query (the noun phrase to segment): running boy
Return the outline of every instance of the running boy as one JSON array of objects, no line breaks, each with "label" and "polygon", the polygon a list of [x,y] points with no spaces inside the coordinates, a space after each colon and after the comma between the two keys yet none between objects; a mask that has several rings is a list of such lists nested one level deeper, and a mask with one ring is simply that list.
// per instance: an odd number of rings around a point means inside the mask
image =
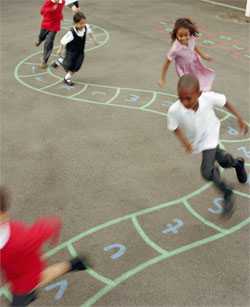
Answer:
[{"label": "running boy", "polygon": [[45,40],[44,46],[42,62],[40,65],[40,68],[46,69],[48,61],[53,49],[55,37],[57,33],[61,28],[61,22],[63,18],[63,14],[62,14],[65,3],[65,0],[45,0],[45,1],[40,11],[40,13],[42,16],[41,28],[38,40],[34,45],[39,46]]},{"label": "running boy", "polygon": [[37,298],[37,292],[39,288],[68,272],[86,270],[86,265],[81,257],[76,257],[69,261],[58,263],[48,267],[42,258],[42,247],[46,241],[55,244],[59,237],[61,224],[58,218],[39,218],[33,225],[29,226],[19,221],[10,220],[8,212],[9,206],[9,194],[5,188],[0,187],[0,253],[1,257],[0,268],[4,276],[6,281],[10,286],[13,298],[11,306],[25,307]]},{"label": "running boy", "polygon": [[73,20],[74,24],[73,28],[65,34],[61,40],[61,45],[57,52],[60,57],[64,48],[66,49],[65,58],[61,57],[52,64],[52,67],[57,68],[61,64],[65,70],[66,74],[63,82],[70,86],[73,86],[72,77],[74,73],[78,71],[81,67],[84,60],[85,54],[85,47],[87,34],[89,34],[96,44],[97,43],[90,27],[86,22],[86,17],[82,12],[78,12],[73,16]]},{"label": "running boy", "polygon": [[220,148],[219,143],[220,121],[216,116],[214,111],[214,107],[224,107],[236,117],[238,121],[239,127],[242,133],[246,133],[248,129],[247,125],[231,103],[227,101],[225,96],[221,94],[213,92],[201,92],[198,79],[191,75],[183,75],[178,82],[178,92],[179,100],[174,103],[169,109],[168,114],[168,129],[174,132],[177,137],[185,148],[188,153],[202,153],[201,173],[204,179],[212,181],[219,190],[223,193],[224,199],[223,215],[230,216],[233,211],[233,190],[221,179],[219,169],[216,162],[223,168],[235,168],[238,179],[240,183],[247,183],[247,174],[244,165],[244,158],[235,158],[230,154]]}]

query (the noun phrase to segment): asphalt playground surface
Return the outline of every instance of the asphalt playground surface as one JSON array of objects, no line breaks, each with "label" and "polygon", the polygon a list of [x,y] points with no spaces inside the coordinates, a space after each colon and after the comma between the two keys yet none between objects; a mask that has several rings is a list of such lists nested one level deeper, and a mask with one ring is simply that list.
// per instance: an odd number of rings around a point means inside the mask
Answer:
[{"label": "asphalt playground surface", "polygon": [[[1,147],[1,181],[8,185],[12,192],[12,217],[30,223],[40,216],[57,214],[63,221],[62,237],[58,246],[45,248],[49,265],[78,254],[89,255],[93,270],[66,275],[40,292],[39,298],[32,306],[250,306],[250,249],[249,245],[250,223],[250,179],[245,186],[238,183],[233,170],[226,170],[222,175],[234,185],[237,208],[230,220],[220,219],[221,199],[217,191],[200,177],[200,156],[187,155],[173,135],[166,128],[166,111],[175,100],[177,78],[172,65],[164,89],[159,89],[157,84],[165,54],[171,45],[169,32],[176,18],[184,16],[192,17],[201,30],[200,46],[215,59],[208,65],[217,71],[213,90],[224,93],[249,122],[250,40],[250,25],[244,17],[245,1],[218,1],[242,9],[238,10],[196,0],[133,0],[79,1],[100,44],[96,46],[89,40],[83,67],[74,78],[76,85],[70,89],[62,83],[63,71],[50,69],[43,71],[38,68],[42,50],[33,46],[39,30],[39,11],[42,1],[2,0],[1,5]],[[244,156],[250,173],[250,135],[239,136],[236,120],[224,111],[217,111],[221,121],[221,145],[236,156]],[[57,36],[56,46],[62,34],[70,27],[72,15],[71,9],[65,9],[63,29]],[[8,291],[1,287],[0,293],[4,306],[7,301]]]}]

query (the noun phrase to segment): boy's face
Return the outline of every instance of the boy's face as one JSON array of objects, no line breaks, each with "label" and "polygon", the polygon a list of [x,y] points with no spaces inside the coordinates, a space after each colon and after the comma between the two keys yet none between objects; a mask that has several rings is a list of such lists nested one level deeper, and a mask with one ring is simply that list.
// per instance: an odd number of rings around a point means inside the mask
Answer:
[{"label": "boy's face", "polygon": [[81,19],[78,23],[75,24],[75,27],[80,30],[84,30],[83,29],[86,25],[86,20],[85,19]]},{"label": "boy's face", "polygon": [[195,110],[198,103],[198,99],[201,93],[200,92],[197,88],[184,88],[180,90],[179,89],[178,95],[181,102],[184,106],[185,108],[189,109],[193,109]]}]

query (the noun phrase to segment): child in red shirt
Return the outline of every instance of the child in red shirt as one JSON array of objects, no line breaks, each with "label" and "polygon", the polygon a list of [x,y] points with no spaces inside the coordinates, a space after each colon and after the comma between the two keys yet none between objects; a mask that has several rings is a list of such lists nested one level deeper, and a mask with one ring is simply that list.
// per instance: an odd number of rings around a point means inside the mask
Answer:
[{"label": "child in red shirt", "polygon": [[9,283],[13,298],[11,306],[18,306],[25,307],[37,298],[37,290],[67,272],[74,271],[86,270],[87,266],[83,258],[79,257],[74,258],[70,261],[66,261],[47,267],[45,262],[42,258],[42,246],[47,241],[55,244],[58,240],[61,227],[61,223],[59,219],[54,217],[44,218],[38,219],[33,225],[29,226],[19,221],[9,220],[8,212],[9,202],[8,191],[4,188],[0,186],[0,258],[1,256],[0,268],[7,283]]},{"label": "child in red shirt", "polygon": [[34,45],[39,46],[45,40],[44,46],[43,57],[40,67],[44,69],[47,68],[47,63],[50,56],[52,52],[55,38],[56,34],[60,31],[61,27],[61,22],[63,18],[63,14],[62,12],[65,4],[65,0],[45,0],[45,1],[40,11],[40,13],[42,16],[41,28],[38,40]]}]

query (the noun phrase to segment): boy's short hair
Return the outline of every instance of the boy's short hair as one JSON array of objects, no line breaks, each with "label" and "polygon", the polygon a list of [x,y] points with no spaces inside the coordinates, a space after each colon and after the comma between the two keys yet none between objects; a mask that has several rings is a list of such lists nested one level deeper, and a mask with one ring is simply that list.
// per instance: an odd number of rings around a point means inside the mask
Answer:
[{"label": "boy's short hair", "polygon": [[8,211],[9,207],[10,203],[9,205],[9,192],[6,187],[2,186],[0,186],[0,212],[2,213],[6,213],[4,212]]},{"label": "boy's short hair", "polygon": [[79,22],[83,19],[87,20],[86,19],[86,17],[82,12],[78,12],[74,14],[73,19],[74,23],[78,23]]},{"label": "boy's short hair", "polygon": [[186,74],[181,77],[180,78],[177,86],[178,92],[183,89],[193,89],[193,88],[198,91],[200,91],[200,87],[199,80],[194,76],[190,74]]}]

